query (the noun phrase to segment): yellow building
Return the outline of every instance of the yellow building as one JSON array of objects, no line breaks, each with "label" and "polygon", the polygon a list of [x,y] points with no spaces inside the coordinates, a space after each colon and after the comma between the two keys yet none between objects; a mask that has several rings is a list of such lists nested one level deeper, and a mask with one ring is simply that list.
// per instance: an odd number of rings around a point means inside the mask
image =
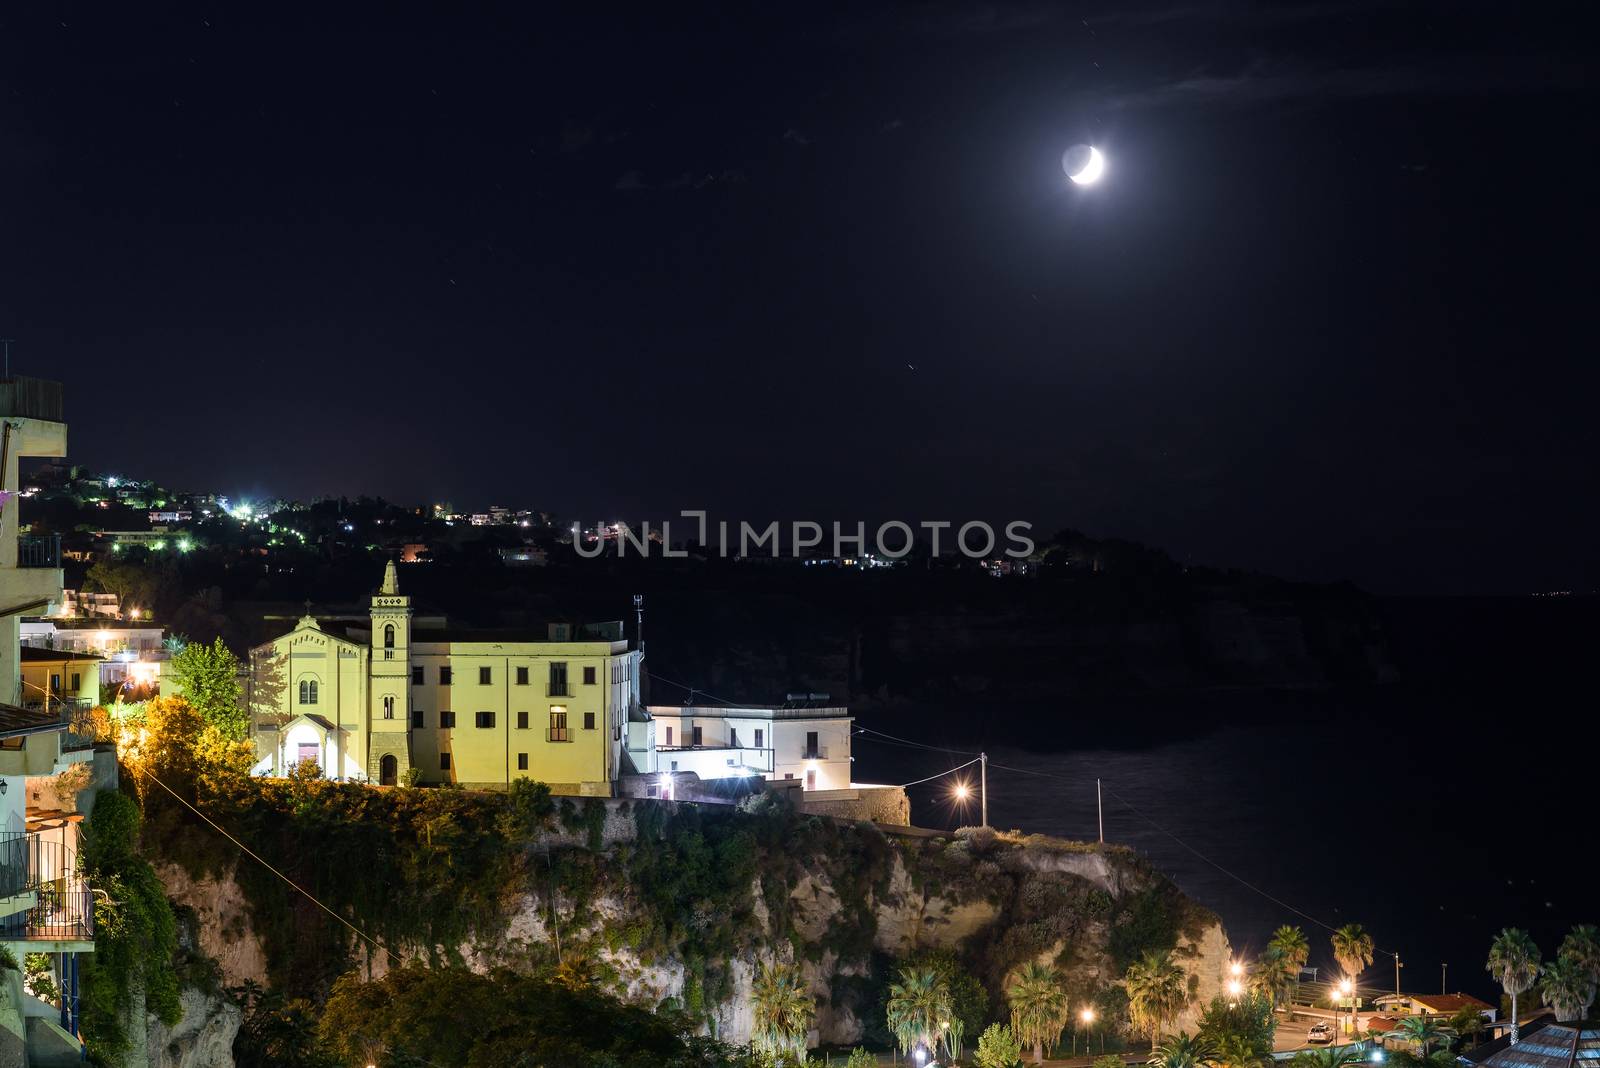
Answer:
[{"label": "yellow building", "polygon": [[99,704],[101,657],[87,653],[22,646],[19,650],[21,679],[21,706],[29,708],[54,710],[92,707]]},{"label": "yellow building", "polygon": [[500,787],[519,777],[547,782],[556,793],[609,795],[617,776],[632,770],[625,746],[629,717],[645,718],[638,699],[638,653],[629,649],[620,623],[581,626],[551,625],[542,640],[514,632],[460,631],[414,625],[409,596],[400,593],[396,565],[390,561],[364,626],[341,625],[305,615],[290,632],[252,651],[249,696],[257,737],[258,774],[282,775],[304,760],[314,760],[328,777],[393,785],[414,767],[424,783],[454,782],[468,787]]}]

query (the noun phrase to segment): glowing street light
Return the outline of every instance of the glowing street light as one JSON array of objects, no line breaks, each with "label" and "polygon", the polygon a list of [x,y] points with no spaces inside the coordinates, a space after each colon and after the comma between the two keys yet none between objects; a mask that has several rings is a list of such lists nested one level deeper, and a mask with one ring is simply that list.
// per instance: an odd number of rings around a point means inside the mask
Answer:
[{"label": "glowing street light", "polygon": [[1244,969],[1242,963],[1235,961],[1230,964],[1230,973],[1233,977],[1237,978],[1243,975]]},{"label": "glowing street light", "polygon": [[1243,984],[1237,979],[1231,979],[1226,983],[1226,988],[1229,995],[1236,998],[1243,992]]},{"label": "glowing street light", "polygon": [[959,782],[954,786],[953,795],[956,801],[964,803],[970,798],[970,788],[965,782]]},{"label": "glowing street light", "polygon": [[1353,981],[1346,977],[1339,983],[1338,990],[1342,997],[1350,998],[1350,1021],[1349,1030],[1353,1034],[1355,1030],[1355,1000],[1353,996],[1355,989]]}]

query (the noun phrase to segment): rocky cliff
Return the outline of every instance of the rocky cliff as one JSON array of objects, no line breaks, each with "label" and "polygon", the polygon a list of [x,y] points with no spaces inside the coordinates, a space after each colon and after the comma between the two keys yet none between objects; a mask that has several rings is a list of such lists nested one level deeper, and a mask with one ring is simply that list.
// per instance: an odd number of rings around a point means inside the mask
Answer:
[{"label": "rocky cliff", "polygon": [[[951,949],[997,1000],[1004,976],[1029,958],[1060,966],[1074,998],[1119,1008],[1117,982],[1130,959],[1147,950],[1170,950],[1188,974],[1195,1008],[1220,991],[1230,949],[1219,922],[1131,852],[1037,837],[966,831],[954,837],[886,833],[878,827],[800,816],[766,800],[734,812],[655,802],[591,801],[562,813],[515,844],[493,887],[462,884],[452,906],[471,922],[418,923],[419,885],[386,887],[405,911],[368,914],[339,905],[361,895],[317,879],[303,864],[298,880],[384,944],[375,952],[280,895],[267,892],[253,861],[220,856],[204,871],[169,860],[158,867],[173,899],[195,912],[201,949],[220,966],[225,985],[251,981],[315,999],[318,985],[351,964],[375,976],[405,959],[461,960],[476,968],[578,968],[635,1004],[677,1007],[700,1019],[708,1032],[739,1043],[750,1037],[749,992],[755,969],[770,959],[796,962],[820,1001],[813,1042],[854,1043],[881,1020],[881,996],[897,962],[929,949]],[[298,808],[354,788],[306,784]],[[383,879],[358,856],[348,855],[344,880]],[[403,864],[423,882],[437,856],[432,857]],[[455,834],[472,816],[454,810]],[[216,1062],[191,1058],[164,1062],[189,1066]],[[443,828],[438,808],[422,825]],[[274,911],[286,908],[295,918],[287,927]],[[474,813],[491,810],[458,794]]]}]

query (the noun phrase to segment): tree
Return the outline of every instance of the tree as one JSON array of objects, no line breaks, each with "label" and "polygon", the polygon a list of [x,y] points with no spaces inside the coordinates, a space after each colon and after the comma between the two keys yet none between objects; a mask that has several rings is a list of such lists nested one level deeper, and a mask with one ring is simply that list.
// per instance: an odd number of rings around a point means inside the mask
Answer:
[{"label": "tree", "polygon": [[1282,925],[1275,930],[1268,944],[1269,950],[1274,950],[1293,966],[1298,977],[1298,970],[1304,967],[1309,957],[1310,947],[1304,932],[1296,925]]},{"label": "tree", "polygon": [[1261,1052],[1255,1043],[1243,1034],[1228,1034],[1215,1045],[1215,1062],[1224,1068],[1254,1068],[1270,1062],[1270,1056]]},{"label": "tree", "polygon": [[[845,1063],[844,1068],[877,1068],[878,1058],[867,1050],[860,1047],[852,1049]],[[1007,1064],[1004,1068],[1011,1068]]]},{"label": "tree", "polygon": [[988,1020],[989,998],[983,986],[962,964],[959,958],[950,950],[930,950],[916,955],[908,962],[911,967],[930,968],[949,993],[950,1007],[947,1028],[943,1029],[943,1039],[949,1059],[956,1060],[962,1056],[965,1034],[978,1034]]},{"label": "tree", "polygon": [[1153,1068],[1201,1068],[1217,1063],[1216,1053],[1209,1043],[1197,1036],[1192,1036],[1184,1032],[1179,1033],[1154,1047],[1148,1064]]},{"label": "tree", "polygon": [[815,1002],[805,985],[795,965],[775,962],[759,968],[752,986],[753,1037],[757,1049],[776,1055],[790,1053],[803,1057],[806,1049],[806,1037],[816,1010]]},{"label": "tree", "polygon": [[[1262,995],[1248,995],[1233,1001],[1217,997],[1206,1007],[1200,1018],[1198,1035],[1217,1051],[1224,1064],[1239,1065],[1254,1063],[1269,1056],[1272,1051],[1276,1027],[1271,1002]],[[1243,1052],[1247,1047],[1250,1052],[1247,1057]],[[1230,1055],[1224,1059],[1221,1055],[1225,1052]]]},{"label": "tree", "polygon": [[248,734],[248,713],[242,702],[242,688],[239,681],[240,662],[219,638],[210,646],[197,643],[189,644],[170,661],[176,687],[206,722],[229,740],[243,740]]},{"label": "tree", "polygon": [[[92,1056],[117,1064],[132,1041],[126,1029],[136,990],[144,993],[146,1010],[172,1027],[180,1019],[179,982],[173,961],[178,948],[177,925],[165,888],[152,866],[137,853],[142,814],[134,800],[112,788],[97,792],[92,812],[84,825],[79,860],[84,877],[97,890],[94,919],[95,952],[84,957],[82,1007],[82,1036]],[[136,1026],[144,1027],[142,1014]]]},{"label": "tree", "polygon": [[1439,1023],[1433,1018],[1421,1016],[1408,1016],[1399,1019],[1391,1035],[1402,1040],[1412,1043],[1419,1048],[1423,1057],[1427,1057],[1433,1044],[1437,1042],[1448,1041],[1456,1036],[1456,1030]]},{"label": "tree", "polygon": [[1006,986],[1005,993],[1010,1009],[1012,1031],[1022,1043],[1033,1047],[1035,1062],[1042,1062],[1045,1048],[1058,1040],[1068,1021],[1070,1010],[1067,996],[1057,972],[1053,967],[1030,961],[1013,974]]},{"label": "tree", "polygon": [[1022,1047],[1011,1028],[1004,1024],[991,1024],[980,1036],[975,1056],[976,1068],[1014,1068],[1021,1063]]},{"label": "tree", "polygon": [[1149,1033],[1153,1043],[1158,1041],[1166,1023],[1179,1015],[1189,1002],[1185,972],[1171,960],[1170,954],[1149,952],[1129,966],[1124,981],[1128,996],[1130,1018],[1135,1029]]},{"label": "tree", "polygon": [[1559,947],[1558,958],[1569,960],[1588,976],[1589,992],[1583,1006],[1583,1014],[1586,1019],[1600,984],[1600,929],[1593,925],[1577,925],[1572,928]]},{"label": "tree", "polygon": [[1299,968],[1281,947],[1270,944],[1258,958],[1248,981],[1253,993],[1266,999],[1273,1008],[1291,1000],[1298,983]]},{"label": "tree", "polygon": [[1474,1038],[1486,1028],[1487,1024],[1481,1010],[1470,1005],[1465,1005],[1450,1017],[1448,1025],[1457,1035],[1463,1038]]},{"label": "tree", "polygon": [[1544,965],[1541,986],[1541,999],[1543,1004],[1554,1009],[1558,1022],[1572,1022],[1582,1020],[1594,996],[1594,986],[1587,971],[1572,958],[1558,956],[1556,960]]},{"label": "tree", "polygon": [[1336,1047],[1327,1047],[1317,1050],[1305,1050],[1298,1053],[1289,1061],[1290,1068],[1345,1068],[1350,1065],[1359,1065],[1363,1059],[1362,1053],[1354,1046],[1347,1045]]},{"label": "tree", "polygon": [[1492,944],[1485,967],[1511,998],[1511,1041],[1514,1045],[1519,1039],[1517,1000],[1519,995],[1530,988],[1539,975],[1539,951],[1530,936],[1519,928],[1505,928]]},{"label": "tree", "polygon": [[1360,975],[1372,962],[1374,950],[1374,941],[1361,925],[1352,923],[1335,930],[1330,939],[1334,955],[1351,987],[1350,1030],[1353,1034],[1355,1030],[1355,1015],[1358,996],[1356,985]]},{"label": "tree", "polygon": [[920,1046],[931,1053],[936,1049],[940,1039],[940,1023],[948,1020],[952,1012],[948,988],[941,982],[932,968],[901,968],[898,982],[890,985],[886,1014],[888,1027],[903,1052],[910,1054]]}]

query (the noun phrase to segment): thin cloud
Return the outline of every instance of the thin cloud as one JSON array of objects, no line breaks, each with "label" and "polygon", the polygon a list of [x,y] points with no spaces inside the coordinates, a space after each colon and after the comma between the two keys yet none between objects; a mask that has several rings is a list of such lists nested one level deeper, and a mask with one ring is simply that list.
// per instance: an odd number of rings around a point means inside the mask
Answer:
[{"label": "thin cloud", "polygon": [[1108,104],[1123,109],[1199,106],[1246,106],[1301,101],[1394,97],[1492,95],[1582,88],[1584,81],[1583,71],[1544,60],[1497,64],[1488,70],[1477,60],[1464,57],[1458,60],[1392,64],[1381,67],[1343,68],[1258,64],[1240,73],[1221,75],[1198,73],[1158,85],[1111,94]]}]

